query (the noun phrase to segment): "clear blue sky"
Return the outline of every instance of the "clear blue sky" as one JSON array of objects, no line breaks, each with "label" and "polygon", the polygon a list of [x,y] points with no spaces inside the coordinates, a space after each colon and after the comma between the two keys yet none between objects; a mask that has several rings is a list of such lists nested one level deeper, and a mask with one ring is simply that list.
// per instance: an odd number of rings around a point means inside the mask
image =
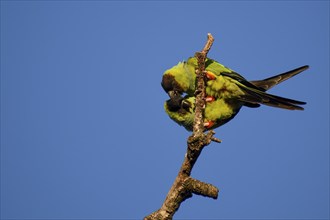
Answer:
[{"label": "clear blue sky", "polygon": [[184,202],[175,216],[176,219],[229,219],[265,218],[329,219],[329,1],[171,1],[167,2],[131,1],[1,1],[1,219],[99,218],[124,219],[140,219],[160,207],[177,173],[185,154],[188,132],[170,120],[163,110],[163,104],[167,97],[160,84],[163,71],[192,55],[203,47],[208,31],[214,35],[215,41],[209,56],[238,72],[250,80],[261,79],[307,64],[311,69],[269,91],[274,94],[308,102],[305,111],[287,111],[264,106],[258,109],[244,108],[234,120],[216,130],[216,135],[224,143],[211,145],[204,150],[197,163],[192,176],[220,187],[219,199],[215,200],[196,196]]}]

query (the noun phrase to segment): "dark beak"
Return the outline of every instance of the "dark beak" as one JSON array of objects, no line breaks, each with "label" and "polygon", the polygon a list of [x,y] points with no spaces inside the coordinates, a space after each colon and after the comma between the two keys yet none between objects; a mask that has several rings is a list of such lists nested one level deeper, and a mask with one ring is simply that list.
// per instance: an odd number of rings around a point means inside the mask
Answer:
[{"label": "dark beak", "polygon": [[171,99],[167,100],[167,103],[169,110],[175,112],[175,111],[179,111],[180,109],[184,110],[189,111],[191,104],[183,98],[179,92],[171,90],[171,91],[168,92],[168,94],[170,98]]},{"label": "dark beak", "polygon": [[171,99],[167,100],[167,103],[169,110],[174,112],[179,110],[181,108],[181,104],[183,99],[179,93],[175,91],[171,90],[167,92],[170,98]]},{"label": "dark beak", "polygon": [[175,91],[171,90],[172,91],[168,91],[167,94],[169,95],[170,99],[179,99],[177,98],[181,97],[179,93]]}]

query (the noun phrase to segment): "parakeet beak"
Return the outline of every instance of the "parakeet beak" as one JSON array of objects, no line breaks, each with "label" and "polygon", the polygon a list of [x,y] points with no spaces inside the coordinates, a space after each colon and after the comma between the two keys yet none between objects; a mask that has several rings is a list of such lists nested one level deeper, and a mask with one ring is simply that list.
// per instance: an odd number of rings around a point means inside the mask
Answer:
[{"label": "parakeet beak", "polygon": [[171,99],[167,100],[167,105],[169,110],[175,112],[180,110],[189,111],[190,107],[191,109],[191,104],[186,100],[182,97],[180,93],[176,91],[169,91],[168,94],[170,98]]},{"label": "parakeet beak", "polygon": [[171,99],[179,99],[177,98],[182,96],[176,91],[170,90],[172,91],[168,91],[167,93]]},{"label": "parakeet beak", "polygon": [[181,104],[183,99],[180,94],[176,91],[171,90],[167,92],[170,98],[171,99],[167,100],[167,104],[169,109],[174,112],[179,110],[181,108]]}]

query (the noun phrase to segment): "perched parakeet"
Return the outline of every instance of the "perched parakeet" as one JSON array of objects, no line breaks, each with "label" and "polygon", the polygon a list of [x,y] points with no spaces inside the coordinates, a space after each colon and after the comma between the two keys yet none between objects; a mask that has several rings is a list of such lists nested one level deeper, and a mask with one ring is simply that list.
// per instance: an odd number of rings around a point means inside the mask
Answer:
[{"label": "perched parakeet", "polygon": [[[298,68],[263,80],[255,81],[248,81],[242,76],[212,59],[206,59],[206,75],[207,79],[206,88],[206,104],[204,114],[205,121],[204,124],[206,129],[212,129],[222,125],[234,118],[242,106],[257,108],[262,104],[275,107],[292,110],[304,110],[300,105],[307,104],[303,102],[277,96],[266,93],[267,90],[301,72],[307,69],[309,66],[303,66]],[[165,102],[164,108],[170,118],[190,131],[192,130],[194,119],[195,99],[194,94],[195,90],[196,76],[195,71],[197,67],[197,62],[196,58],[192,57],[185,62],[181,62],[164,73],[161,85],[171,98]]]}]

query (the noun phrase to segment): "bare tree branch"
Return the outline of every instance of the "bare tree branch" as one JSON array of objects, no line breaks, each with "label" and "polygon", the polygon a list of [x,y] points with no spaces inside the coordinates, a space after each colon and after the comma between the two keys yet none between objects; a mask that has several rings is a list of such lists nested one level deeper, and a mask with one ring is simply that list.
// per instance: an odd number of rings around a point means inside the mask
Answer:
[{"label": "bare tree branch", "polygon": [[194,165],[202,151],[204,147],[211,143],[211,141],[220,142],[220,140],[214,137],[214,131],[210,131],[206,134],[204,134],[204,118],[203,114],[205,106],[205,84],[206,80],[205,73],[205,63],[207,55],[212,46],[214,39],[213,37],[209,32],[207,41],[202,51],[195,54],[195,56],[198,62],[198,68],[196,71],[196,88],[195,95],[196,99],[195,108],[195,117],[193,129],[193,134],[188,138],[187,143],[188,145],[186,154],[183,163],[177,176],[163,204],[160,209],[145,217],[144,220],[172,219],[175,213],[179,208],[182,202],[189,198],[194,194],[217,199],[219,190],[218,188],[212,185],[195,179],[190,176]]},{"label": "bare tree branch", "polygon": [[196,52],[195,55],[196,58],[198,63],[198,68],[196,71],[196,78],[197,84],[195,94],[196,98],[195,119],[193,129],[193,136],[196,137],[200,136],[203,133],[204,129],[204,120],[203,115],[205,103],[205,72],[204,74],[205,68],[205,63],[207,55],[209,51],[210,50],[214,40],[213,36],[209,33],[208,34],[208,39],[202,51],[200,52]]}]

